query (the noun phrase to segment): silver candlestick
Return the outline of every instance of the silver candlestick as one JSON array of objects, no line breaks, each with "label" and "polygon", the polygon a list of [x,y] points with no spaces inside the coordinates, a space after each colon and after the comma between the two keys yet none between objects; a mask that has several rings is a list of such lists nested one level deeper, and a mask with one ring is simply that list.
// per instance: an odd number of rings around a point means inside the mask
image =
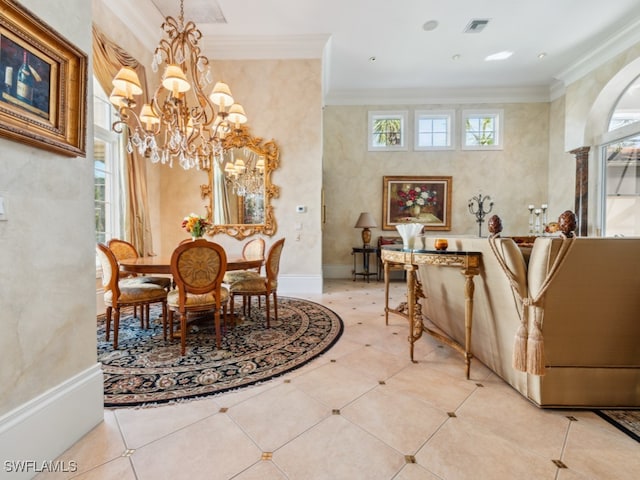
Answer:
[{"label": "silver candlestick", "polygon": [[[486,215],[492,211],[493,202],[489,196],[482,196],[482,193],[470,199],[468,204],[469,210],[471,214],[475,215],[479,230],[478,236],[481,237],[482,224]],[[485,210],[485,205],[484,205],[486,201],[489,201],[488,209]]]},{"label": "silver candlestick", "polygon": [[535,207],[532,203],[528,205],[529,215],[529,234],[533,234],[534,232],[534,211]]}]

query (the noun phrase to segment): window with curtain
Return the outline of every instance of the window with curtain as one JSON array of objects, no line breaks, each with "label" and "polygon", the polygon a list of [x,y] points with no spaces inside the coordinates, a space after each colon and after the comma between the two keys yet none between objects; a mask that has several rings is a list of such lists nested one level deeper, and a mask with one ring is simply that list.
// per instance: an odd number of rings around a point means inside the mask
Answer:
[{"label": "window with curtain", "polygon": [[110,130],[114,117],[114,111],[112,106],[98,82],[94,78],[94,158],[95,218],[96,242],[105,242],[113,238],[119,237],[121,233],[119,207],[120,197],[118,185],[119,173],[119,136]]}]

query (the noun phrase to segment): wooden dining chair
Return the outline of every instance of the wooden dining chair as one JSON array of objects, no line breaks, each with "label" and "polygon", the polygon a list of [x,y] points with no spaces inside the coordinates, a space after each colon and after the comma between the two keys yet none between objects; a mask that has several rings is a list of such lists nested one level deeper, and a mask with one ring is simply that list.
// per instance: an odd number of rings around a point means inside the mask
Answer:
[{"label": "wooden dining chair", "polygon": [[111,322],[113,312],[113,348],[118,349],[118,339],[120,311],[123,306],[140,307],[140,320],[141,328],[149,328],[149,306],[154,303],[160,303],[162,307],[162,318],[164,323],[166,318],[167,308],[167,291],[158,284],[142,282],[138,278],[120,279],[119,267],[114,253],[104,244],[98,242],[96,249],[102,270],[102,283],[104,290],[104,301],[106,308],[106,340],[109,342]]},{"label": "wooden dining chair", "polygon": [[270,296],[273,296],[273,301],[276,322],[278,318],[277,299],[277,290],[280,259],[285,241],[283,237],[270,247],[265,264],[266,275],[262,276],[256,272],[246,272],[243,277],[230,284],[231,302],[231,310],[234,311],[234,300],[235,296],[242,296],[245,314],[250,315],[251,304],[250,299],[253,296],[265,296],[266,316],[267,327],[270,327]]},{"label": "wooden dining chair", "polygon": [[[118,261],[126,259],[137,258],[139,257],[138,251],[131,243],[121,239],[110,239],[107,243],[108,248],[113,252]],[[139,276],[134,273],[127,273],[128,276],[132,276],[138,278],[141,282],[152,283],[159,285],[168,290],[171,288],[172,282],[169,277],[143,275],[145,276]]]},{"label": "wooden dining chair", "polygon": [[[221,284],[227,267],[227,259],[225,251],[219,244],[202,239],[198,239],[178,245],[171,256],[171,270],[177,288],[169,292],[167,301],[168,307],[168,326],[170,337],[174,337],[173,325],[174,313],[178,313],[180,320],[181,356],[186,354],[187,317],[188,313],[213,311],[217,348],[221,348],[221,333],[220,312],[222,308],[224,320],[226,324],[229,290]],[[165,339],[167,333],[165,324]]]},{"label": "wooden dining chair", "polygon": [[[265,242],[263,238],[255,238],[245,243],[242,252],[242,258],[245,260],[251,260],[260,259],[264,260],[265,246]],[[225,272],[224,283],[229,284],[235,283],[237,281],[246,277],[245,273],[249,271],[253,271],[259,274],[262,268],[262,265],[248,270],[238,270]]]}]

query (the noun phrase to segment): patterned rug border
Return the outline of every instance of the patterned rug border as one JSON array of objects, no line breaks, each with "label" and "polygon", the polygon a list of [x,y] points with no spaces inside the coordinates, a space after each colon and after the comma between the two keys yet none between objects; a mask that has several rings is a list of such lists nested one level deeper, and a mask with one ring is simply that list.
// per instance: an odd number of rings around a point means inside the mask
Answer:
[{"label": "patterned rug border", "polygon": [[[342,319],[336,312],[322,304],[310,300],[293,297],[280,297],[279,295],[278,300],[284,302],[292,301],[295,302],[301,302],[313,305],[327,312],[334,317],[336,325],[336,332],[334,338],[327,343],[324,347],[299,363],[264,377],[259,377],[252,381],[235,385],[224,387],[218,390],[207,393],[197,393],[168,398],[162,398],[146,401],[117,401],[119,402],[108,401],[106,392],[104,396],[104,407],[108,409],[127,408],[146,408],[164,405],[181,403],[206,398],[210,398],[225,393],[242,390],[248,387],[259,385],[275,379],[300,368],[323,355],[333,347],[341,337],[344,331],[344,323]],[[105,313],[96,315],[98,321],[105,319]],[[123,317],[131,315],[126,308]]]},{"label": "patterned rug border", "polygon": [[[605,409],[601,410],[593,410],[597,415],[636,441],[640,443],[640,410],[630,409],[622,409],[618,410],[610,409]],[[629,414],[630,411],[633,416],[633,420],[634,422],[633,427],[629,428],[621,421],[615,417],[621,414]],[[631,428],[632,428],[638,432],[634,432]]]}]

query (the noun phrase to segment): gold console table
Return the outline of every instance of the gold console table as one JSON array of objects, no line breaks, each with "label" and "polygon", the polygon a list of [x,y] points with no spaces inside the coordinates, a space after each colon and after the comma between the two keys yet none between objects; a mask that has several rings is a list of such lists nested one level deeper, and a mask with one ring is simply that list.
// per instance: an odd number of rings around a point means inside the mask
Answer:
[{"label": "gold console table", "polygon": [[[384,266],[385,292],[385,321],[388,326],[388,312],[397,314],[409,320],[410,359],[414,362],[414,345],[424,332],[453,348],[464,356],[466,379],[470,376],[472,320],[473,316],[474,276],[480,273],[481,252],[424,250],[416,250],[404,249],[400,246],[381,246],[381,256]],[[421,283],[416,274],[419,265],[425,265],[443,267],[459,267],[465,280],[465,340],[463,346],[451,338],[424,325],[421,306],[419,300],[424,297]],[[389,271],[391,265],[403,265],[407,273],[406,277],[407,289],[407,302],[400,304],[396,309],[389,309]]]}]

